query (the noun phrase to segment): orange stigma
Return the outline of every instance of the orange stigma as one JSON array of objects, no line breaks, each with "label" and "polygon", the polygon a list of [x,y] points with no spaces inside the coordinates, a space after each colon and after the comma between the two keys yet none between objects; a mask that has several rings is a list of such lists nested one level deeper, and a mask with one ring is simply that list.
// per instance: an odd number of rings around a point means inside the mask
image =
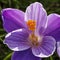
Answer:
[{"label": "orange stigma", "polygon": [[29,30],[34,31],[36,27],[36,23],[35,20],[28,20],[27,25],[29,29]]}]

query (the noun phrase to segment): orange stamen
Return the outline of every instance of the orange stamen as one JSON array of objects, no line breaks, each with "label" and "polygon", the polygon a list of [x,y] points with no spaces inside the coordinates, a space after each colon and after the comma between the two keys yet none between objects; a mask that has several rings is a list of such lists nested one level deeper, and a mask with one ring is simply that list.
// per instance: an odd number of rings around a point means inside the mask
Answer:
[{"label": "orange stamen", "polygon": [[29,29],[29,30],[34,31],[36,27],[36,23],[35,20],[28,20],[27,25]]}]

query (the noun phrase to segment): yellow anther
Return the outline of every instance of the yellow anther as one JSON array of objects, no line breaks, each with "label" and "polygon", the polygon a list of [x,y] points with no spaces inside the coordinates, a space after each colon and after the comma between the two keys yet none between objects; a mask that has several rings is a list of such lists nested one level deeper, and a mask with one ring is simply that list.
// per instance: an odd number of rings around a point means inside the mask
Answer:
[{"label": "yellow anther", "polygon": [[34,31],[36,27],[36,23],[35,20],[28,20],[27,25],[29,29],[29,30]]},{"label": "yellow anther", "polygon": [[30,34],[29,38],[32,44],[33,45],[38,46],[39,45],[38,41],[38,37],[33,34]]}]

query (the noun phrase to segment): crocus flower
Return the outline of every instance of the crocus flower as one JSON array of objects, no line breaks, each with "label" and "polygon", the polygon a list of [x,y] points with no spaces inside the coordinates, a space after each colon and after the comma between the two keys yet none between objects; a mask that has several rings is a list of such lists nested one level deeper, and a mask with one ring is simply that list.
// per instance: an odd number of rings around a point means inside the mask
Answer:
[{"label": "crocus flower", "polygon": [[[5,38],[4,43],[8,45],[7,46],[12,50],[15,51],[12,56],[12,60],[40,60],[40,58],[48,57],[52,55],[54,53],[56,46],[56,44],[55,37],[53,36],[57,35],[53,32],[52,31],[55,31],[56,28],[59,27],[58,22],[59,24],[59,20],[55,20],[59,17],[57,15],[55,18],[55,14],[50,14],[48,17],[47,14],[41,3],[36,2],[31,4],[27,7],[25,14],[23,11],[11,8],[4,9],[2,10],[2,14],[3,26],[7,33],[8,33]],[[52,32],[53,35],[50,35],[50,32]]]}]

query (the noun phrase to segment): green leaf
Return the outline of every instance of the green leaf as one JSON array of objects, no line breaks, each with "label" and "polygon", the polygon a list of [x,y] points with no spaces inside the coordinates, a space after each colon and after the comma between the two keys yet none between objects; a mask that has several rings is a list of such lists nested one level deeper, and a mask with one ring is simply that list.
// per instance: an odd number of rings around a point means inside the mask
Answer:
[{"label": "green leaf", "polygon": [[10,56],[11,58],[12,53],[10,53],[2,60],[9,60]]}]

